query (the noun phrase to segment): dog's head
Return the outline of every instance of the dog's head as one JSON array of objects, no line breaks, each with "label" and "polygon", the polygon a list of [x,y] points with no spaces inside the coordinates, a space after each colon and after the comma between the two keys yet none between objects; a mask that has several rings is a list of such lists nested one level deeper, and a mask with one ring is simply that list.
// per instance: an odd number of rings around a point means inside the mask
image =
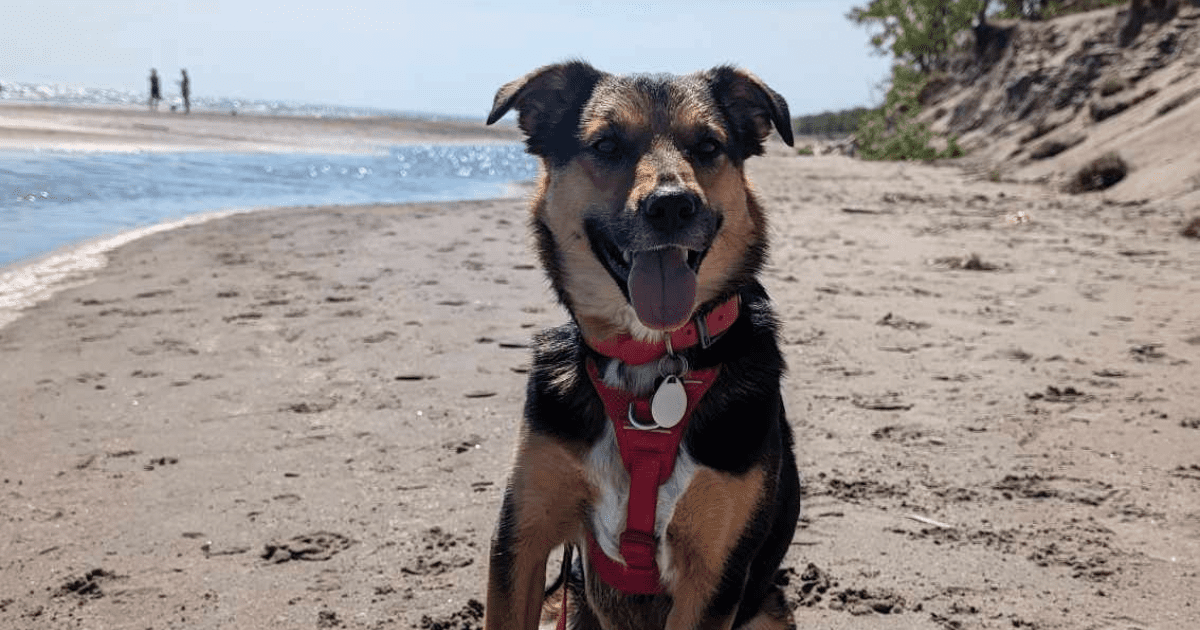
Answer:
[{"label": "dog's head", "polygon": [[499,89],[487,124],[516,108],[529,152],[541,158],[544,167],[532,217],[542,261],[560,298],[590,337],[603,338],[623,331],[648,340],[686,324],[700,310],[730,295],[756,275],[766,253],[765,219],[747,184],[742,166],[748,157],[760,154],[773,126],[790,146],[792,134],[786,101],[752,74],[726,65],[686,76],[640,75],[624,77],[606,74],[581,61],[545,66]]}]

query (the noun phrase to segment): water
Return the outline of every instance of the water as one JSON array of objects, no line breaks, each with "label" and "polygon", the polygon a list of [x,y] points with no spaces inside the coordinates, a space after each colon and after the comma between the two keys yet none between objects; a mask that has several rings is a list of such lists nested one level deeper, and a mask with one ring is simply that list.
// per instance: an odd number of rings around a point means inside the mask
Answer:
[{"label": "water", "polygon": [[[249,208],[438,201],[493,197],[504,193],[506,184],[535,176],[536,163],[515,145],[439,145],[399,147],[382,156],[181,153],[89,154],[0,152],[0,328],[20,315],[20,311],[72,283],[86,279],[89,271],[105,265],[105,252],[141,236]],[[45,83],[23,83],[0,80],[0,101],[77,106],[145,106],[147,93],[125,89]],[[239,111],[258,114],[321,117],[396,116],[435,120],[453,117],[375,109],[277,100],[259,100],[200,95],[192,99],[192,110]],[[182,104],[170,81],[165,82],[163,108]]]},{"label": "water", "polygon": [[[236,98],[199,94],[190,98],[191,110],[196,111],[236,111],[261,115],[281,115],[341,118],[367,116],[416,117],[426,120],[453,120],[459,117],[373,108],[308,103],[295,101]],[[79,106],[145,106],[148,101],[148,93],[128,89],[51,83],[25,83],[0,80],[0,101]],[[173,106],[182,108],[182,99],[175,89],[174,76],[164,82],[163,100],[159,108],[166,110]]]},{"label": "water", "polygon": [[0,328],[17,318],[20,312],[105,264],[105,253],[138,237],[248,208],[444,201],[501,196],[510,183],[535,176],[537,165],[518,144],[508,145],[424,145],[396,147],[386,156],[189,153],[87,154],[0,152]]},{"label": "water", "polygon": [[202,212],[231,208],[273,206],[342,205],[498,197],[508,183],[535,175],[536,163],[516,144],[471,146],[453,145],[403,146],[379,156],[190,153],[174,154],[151,153],[133,154],[0,153],[0,267],[86,239]]}]

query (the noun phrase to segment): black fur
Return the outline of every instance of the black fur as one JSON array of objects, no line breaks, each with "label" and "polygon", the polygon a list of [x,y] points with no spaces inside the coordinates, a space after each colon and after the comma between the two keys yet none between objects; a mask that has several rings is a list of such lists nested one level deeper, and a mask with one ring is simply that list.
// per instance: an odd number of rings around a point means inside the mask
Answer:
[{"label": "black fur", "polygon": [[530,153],[548,160],[557,167],[565,164],[582,149],[576,134],[576,124],[596,84],[604,74],[581,60],[543,67],[500,89],[486,123],[492,124],[501,118],[509,109],[516,108],[520,113],[518,124],[526,134],[526,145]]},{"label": "black fur", "polygon": [[[753,617],[770,591],[771,580],[791,542],[800,509],[800,490],[791,429],[783,410],[780,383],[786,367],[776,339],[777,324],[766,293],[757,282],[739,292],[742,302],[740,319],[707,349],[694,347],[685,353],[690,365],[700,368],[721,364],[721,374],[695,411],[683,442],[697,463],[726,473],[739,474],[765,462],[773,500],[760,504],[750,527],[727,562],[721,586],[708,611],[715,616],[725,616],[737,609],[736,625]],[[572,323],[536,335],[524,418],[530,430],[585,448],[600,440],[607,419],[600,398],[586,375],[585,361],[596,356],[584,343],[577,327]],[[653,597],[640,596],[622,603],[623,607],[656,606]]]},{"label": "black fur", "polygon": [[[700,466],[738,477],[756,468],[765,474],[762,492],[733,551],[725,559],[717,589],[707,602],[706,625],[733,618],[734,629],[764,610],[779,611],[782,598],[773,578],[790,544],[800,511],[800,490],[791,429],[784,412],[780,382],[787,368],[777,342],[778,324],[765,291],[756,278],[766,257],[765,233],[748,241],[723,290],[695,313],[701,316],[736,294],[741,303],[738,320],[707,348],[696,346],[680,352],[694,370],[720,366],[719,376],[699,403],[684,434],[683,447]],[[548,176],[589,150],[584,159],[611,161],[613,169],[645,149],[623,144],[619,129],[609,132],[613,146],[585,146],[581,137],[581,116],[596,103],[612,105],[623,91],[633,91],[657,104],[648,114],[658,120],[671,115],[671,106],[705,108],[723,127],[728,140],[718,149],[740,168],[746,158],[763,153],[763,142],[774,127],[789,145],[793,142],[786,101],[751,74],[726,66],[681,78],[658,75],[612,77],[580,61],[543,67],[501,88],[487,120],[490,125],[511,109],[517,109],[529,152],[544,159]],[[587,364],[607,362],[584,342],[564,280],[565,270],[551,229],[536,216],[531,223],[542,263],[561,303],[571,312],[572,322],[535,335],[525,410],[525,429],[532,435],[545,436],[567,446],[571,453],[585,453],[605,435],[606,410],[587,373]],[[577,605],[571,614],[571,627],[580,630],[599,629],[598,610],[618,627],[653,627],[663,625],[671,608],[670,595],[624,595],[584,572],[581,559],[576,559],[565,583]],[[591,215],[578,227],[627,300],[629,293],[620,263],[607,248],[644,250],[655,243],[637,243],[652,236],[637,223]],[[521,515],[509,485],[493,544],[490,590],[502,606],[512,594],[516,523]],[[724,217],[717,214],[675,231],[671,243],[693,249],[692,239],[710,244]],[[676,139],[687,152],[707,141],[704,137]],[[706,168],[699,149],[688,158],[699,169]],[[695,248],[697,267],[704,253]]]},{"label": "black fur", "polygon": [[790,147],[794,142],[789,112],[786,102],[781,96],[756,79],[748,78],[745,74],[730,66],[720,66],[707,72],[703,75],[718,106],[727,119],[728,126],[733,132],[734,144],[740,149],[738,156],[742,159],[763,153],[763,141],[773,125]]},{"label": "black fur", "polygon": [[[764,456],[780,456],[779,436],[769,435],[781,424],[786,427],[779,384],[786,367],[776,340],[777,325],[764,289],[756,283],[739,292],[742,301],[740,318],[706,350],[696,346],[680,353],[697,370],[721,364],[721,373],[693,415],[684,443],[697,462],[723,472],[742,474]],[[586,373],[586,359],[600,357],[587,347],[577,326],[571,323],[536,334],[524,416],[531,430],[588,448],[601,436],[606,420],[604,408]]]}]

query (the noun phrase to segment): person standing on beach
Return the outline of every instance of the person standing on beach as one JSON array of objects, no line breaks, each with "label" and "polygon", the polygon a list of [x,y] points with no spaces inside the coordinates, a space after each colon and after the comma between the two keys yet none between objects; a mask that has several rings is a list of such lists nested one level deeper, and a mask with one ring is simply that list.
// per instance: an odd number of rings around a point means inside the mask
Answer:
[{"label": "person standing on beach", "polygon": [[150,90],[149,105],[151,111],[157,111],[158,104],[161,99],[161,93],[159,79],[155,69],[152,68],[149,80],[150,82]]},{"label": "person standing on beach", "polygon": [[186,69],[181,69],[182,78],[180,84],[183,103],[185,110],[185,114],[190,113],[190,81]]}]

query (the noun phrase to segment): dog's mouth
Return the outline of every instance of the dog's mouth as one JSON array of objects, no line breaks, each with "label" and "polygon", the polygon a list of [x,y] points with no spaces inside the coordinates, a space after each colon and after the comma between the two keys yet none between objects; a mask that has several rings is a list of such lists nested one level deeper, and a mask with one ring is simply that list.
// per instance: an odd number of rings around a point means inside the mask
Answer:
[{"label": "dog's mouth", "polygon": [[592,223],[586,229],[592,250],[622,290],[643,325],[654,330],[674,330],[685,324],[691,317],[694,310],[698,289],[698,271],[707,249],[697,250],[679,245],[670,245],[641,250],[623,250]]}]

